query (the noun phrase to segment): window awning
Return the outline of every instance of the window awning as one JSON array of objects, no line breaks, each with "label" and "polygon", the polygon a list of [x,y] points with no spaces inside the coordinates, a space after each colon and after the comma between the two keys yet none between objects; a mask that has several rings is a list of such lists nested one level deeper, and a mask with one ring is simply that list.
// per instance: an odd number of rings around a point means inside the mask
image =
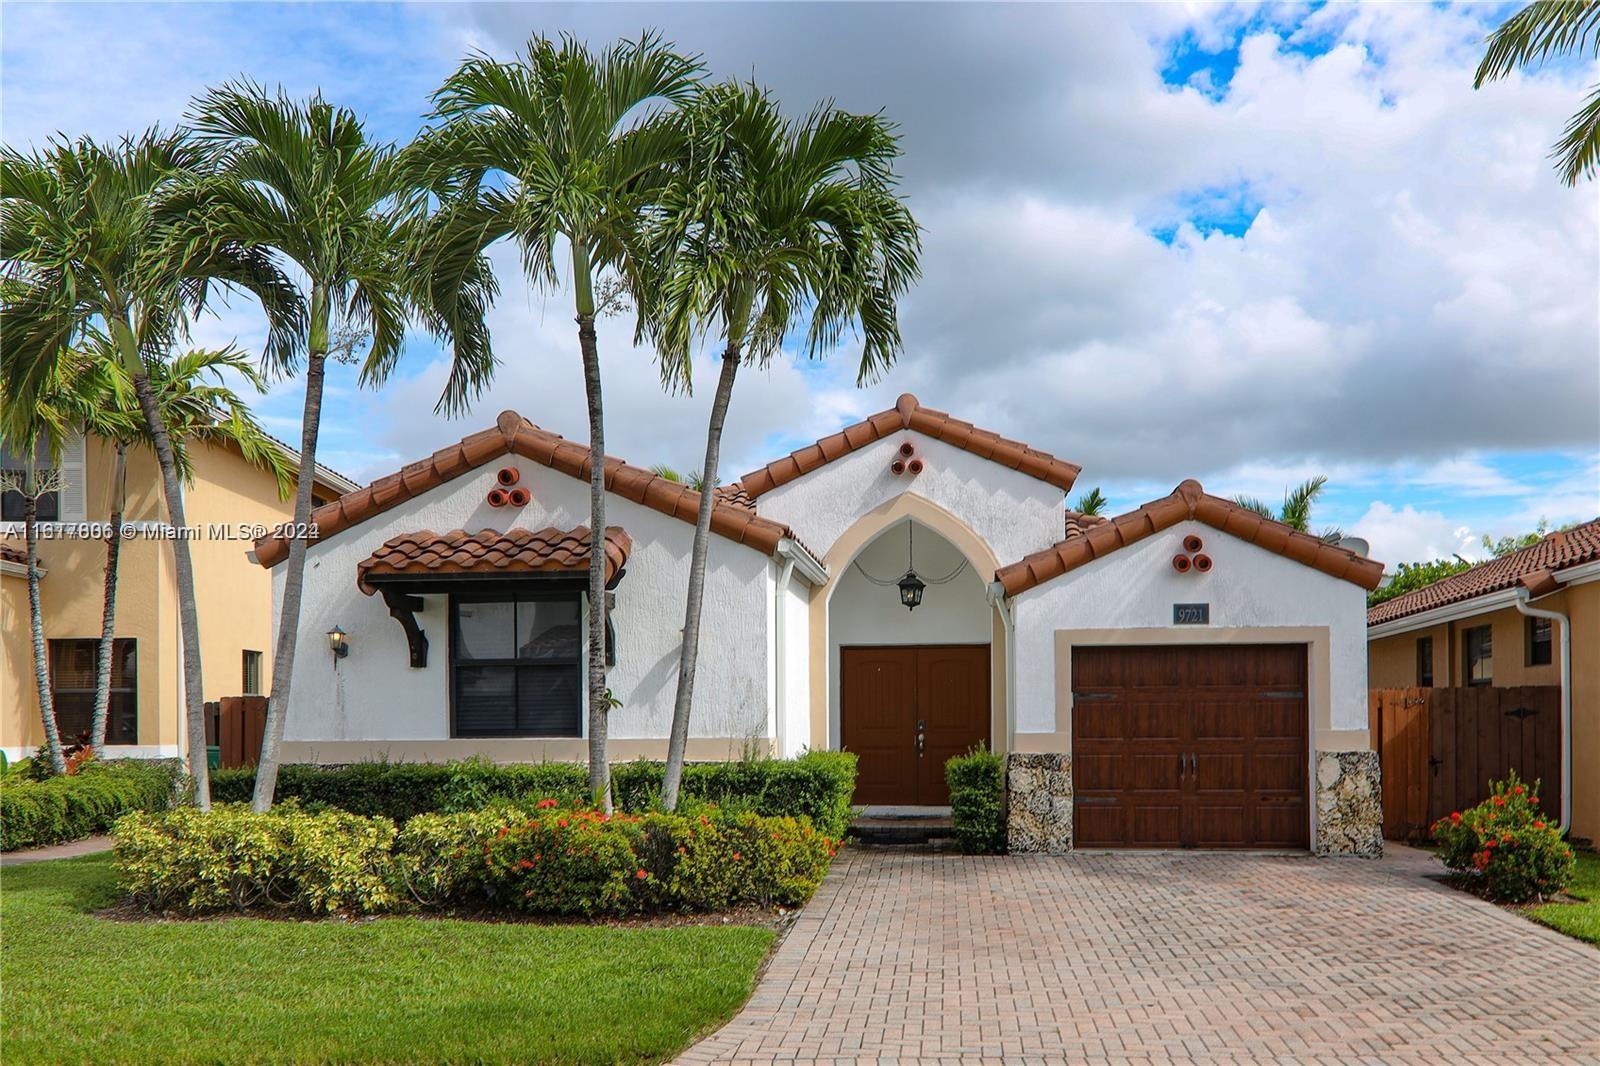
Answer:
[{"label": "window awning", "polygon": [[[590,558],[590,532],[582,526],[568,530],[515,528],[507,531],[484,530],[472,535],[461,530],[440,534],[427,530],[395,536],[357,565],[357,584],[364,593],[372,596],[382,586],[405,586],[408,591],[421,591],[424,585],[467,578],[504,576],[518,579],[536,575],[580,577],[586,573]],[[607,527],[603,540],[607,588],[613,588],[622,575],[632,547],[631,538],[621,527]]]}]

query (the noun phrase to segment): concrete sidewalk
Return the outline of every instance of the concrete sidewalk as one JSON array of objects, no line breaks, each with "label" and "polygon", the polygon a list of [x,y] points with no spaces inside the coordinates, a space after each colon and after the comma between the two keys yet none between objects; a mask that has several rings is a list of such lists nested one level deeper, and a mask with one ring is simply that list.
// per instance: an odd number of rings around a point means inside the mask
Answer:
[{"label": "concrete sidewalk", "polygon": [[113,838],[108,835],[98,835],[67,843],[0,853],[0,867],[20,866],[37,862],[68,858],[107,851],[113,847]]}]

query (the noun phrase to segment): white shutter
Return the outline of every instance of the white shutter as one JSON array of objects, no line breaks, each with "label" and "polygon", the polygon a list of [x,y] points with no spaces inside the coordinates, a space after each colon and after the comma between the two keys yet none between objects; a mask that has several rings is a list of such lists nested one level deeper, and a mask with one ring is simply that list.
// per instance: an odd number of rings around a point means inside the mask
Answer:
[{"label": "white shutter", "polygon": [[75,435],[65,442],[62,449],[59,467],[61,483],[59,491],[59,514],[61,522],[83,522],[87,520],[85,474],[86,476],[85,441],[81,435]]}]

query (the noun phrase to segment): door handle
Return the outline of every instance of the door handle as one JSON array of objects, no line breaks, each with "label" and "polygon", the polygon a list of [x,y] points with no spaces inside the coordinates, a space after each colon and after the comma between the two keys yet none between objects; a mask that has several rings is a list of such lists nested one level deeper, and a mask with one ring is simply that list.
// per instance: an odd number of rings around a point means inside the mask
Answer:
[{"label": "door handle", "polygon": [[1197,757],[1195,753],[1188,753],[1189,765],[1189,771],[1191,778],[1197,777]]},{"label": "door handle", "polygon": [[919,731],[916,738],[916,747],[919,758],[923,756],[925,747],[925,734]]}]

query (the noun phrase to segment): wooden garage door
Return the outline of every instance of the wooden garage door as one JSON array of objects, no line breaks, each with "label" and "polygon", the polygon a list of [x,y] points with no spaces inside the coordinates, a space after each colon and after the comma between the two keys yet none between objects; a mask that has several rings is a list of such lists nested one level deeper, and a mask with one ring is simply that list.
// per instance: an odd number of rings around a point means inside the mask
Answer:
[{"label": "wooden garage door", "polygon": [[1307,657],[1304,645],[1075,648],[1072,661],[1073,708],[1072,719],[1076,846],[1084,847],[1306,848],[1309,842]]},{"label": "wooden garage door", "polygon": [[950,801],[944,770],[946,760],[990,739],[989,645],[928,645],[841,648],[841,745],[858,756],[856,804],[919,805],[945,805]]}]

